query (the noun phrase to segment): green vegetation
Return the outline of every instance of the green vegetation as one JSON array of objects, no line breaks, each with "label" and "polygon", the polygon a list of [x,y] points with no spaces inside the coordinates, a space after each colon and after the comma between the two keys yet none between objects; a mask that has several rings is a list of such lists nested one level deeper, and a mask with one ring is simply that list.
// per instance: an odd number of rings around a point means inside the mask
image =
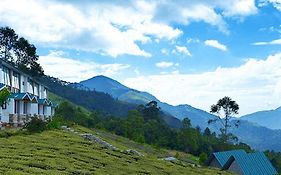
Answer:
[{"label": "green vegetation", "polygon": [[99,113],[95,112],[88,114],[83,112],[80,107],[77,107],[67,102],[63,102],[57,109],[55,118],[65,122],[69,125],[76,123],[87,127],[100,129],[111,132],[118,135],[126,137],[137,142],[149,144],[159,148],[173,149],[186,152],[198,156],[202,153],[209,154],[214,151],[219,151],[235,149],[244,149],[247,151],[251,151],[250,147],[245,144],[241,143],[233,145],[233,144],[226,143],[222,140],[217,138],[215,133],[211,133],[207,127],[202,134],[200,128],[191,128],[190,120],[186,119],[183,120],[183,128],[179,129],[172,129],[160,118],[159,113],[160,112],[156,102],[151,102],[144,106],[143,105],[139,106],[137,110],[130,110],[126,118],[118,118],[109,116],[105,117]]},{"label": "green vegetation", "polygon": [[[51,130],[29,135],[19,134],[8,137],[0,138],[0,160],[0,174],[9,174],[13,175],[20,174],[102,174],[185,174],[228,174],[228,173],[213,169],[198,167],[194,167],[190,164],[182,161],[171,162],[160,160],[157,153],[161,152],[162,156],[170,151],[164,150],[159,151],[150,147],[135,143],[127,139],[110,134],[97,131],[93,131],[86,128],[76,126],[75,129],[79,131],[90,132],[94,133],[99,132],[101,136],[106,138],[108,142],[115,144],[123,149],[137,149],[146,155],[144,157],[140,157],[133,155],[123,153],[119,151],[115,151],[109,150],[95,143],[92,143],[83,139],[79,136],[72,133],[60,130]],[[0,131],[0,137],[5,131]]]},{"label": "green vegetation", "polygon": [[18,36],[14,30],[8,27],[0,27],[0,58],[5,61],[10,63],[13,65],[18,67],[19,69],[28,74],[35,77],[40,76],[44,74],[44,72],[41,66],[38,62],[39,57],[36,52],[36,47],[32,44],[29,43],[25,38],[21,37]]},{"label": "green vegetation", "polygon": [[[219,122],[221,125],[220,131],[222,133],[219,135],[225,142],[235,140],[235,141],[239,139],[231,133],[230,134],[229,129],[232,127],[231,122],[231,118],[236,114],[238,114],[239,106],[236,102],[229,97],[225,97],[223,98],[218,100],[217,104],[212,105],[211,108],[211,113],[215,113],[217,114],[216,119],[212,119],[208,121],[209,125],[210,123]],[[235,121],[235,126],[238,127],[239,125],[239,121],[238,119],[236,123]]]},{"label": "green vegetation", "polygon": [[6,102],[10,95],[10,92],[5,86],[2,90],[1,88],[0,95],[0,105],[2,105]]}]

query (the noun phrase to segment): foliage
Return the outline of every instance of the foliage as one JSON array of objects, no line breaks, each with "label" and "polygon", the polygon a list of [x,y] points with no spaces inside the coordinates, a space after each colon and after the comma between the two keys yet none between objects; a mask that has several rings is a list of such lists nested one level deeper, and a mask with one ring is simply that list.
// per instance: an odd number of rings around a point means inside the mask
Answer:
[{"label": "foliage", "polygon": [[8,27],[0,27],[0,58],[5,61],[10,63],[17,67],[24,72],[34,77],[41,76],[44,74],[43,68],[40,65],[37,61],[38,61],[38,57],[39,57],[36,52],[36,47],[32,44],[29,43],[29,41],[22,37],[18,37],[14,30]]},{"label": "foliage", "polygon": [[[51,130],[31,135],[20,135],[9,137],[9,139],[4,138],[0,138],[1,147],[0,148],[1,156],[0,167],[0,174],[51,174],[59,174],[63,175],[70,174],[82,174],[86,175],[91,174],[102,174],[100,175],[119,174],[171,174],[175,175],[186,174],[194,175],[199,174],[209,175],[216,174],[230,174],[219,170],[200,167],[192,167],[186,163],[178,164],[176,163],[159,160],[157,150],[150,152],[145,151],[154,149],[148,146],[131,142],[130,140],[107,133],[108,137],[106,137],[108,142],[114,145],[123,145],[122,150],[135,149],[146,155],[141,157],[125,154],[119,151],[114,151],[106,149],[98,144],[92,143],[75,134],[59,130]],[[88,133],[95,133],[94,131],[80,127]],[[142,147],[145,149],[139,150],[138,148]],[[0,134],[6,131],[0,131]]]},{"label": "foliage", "polygon": [[281,152],[267,151],[269,150],[265,151],[265,154],[269,159],[278,172],[281,172]]},{"label": "foliage", "polygon": [[37,117],[32,117],[31,121],[27,123],[24,127],[24,130],[25,128],[28,132],[33,133],[40,132],[44,131],[47,127],[47,122],[46,122],[41,119]]},{"label": "foliage", "polygon": [[189,119],[185,119],[182,123],[187,123],[187,126],[180,129],[172,129],[165,123],[159,115],[161,111],[157,106],[157,102],[152,105],[143,105],[134,110],[129,111],[126,118],[119,118],[111,116],[104,116],[100,113],[94,112],[89,114],[78,107],[67,102],[62,102],[56,110],[56,114],[54,118],[60,118],[66,121],[70,124],[76,123],[88,127],[93,127],[115,133],[115,134],[123,136],[140,143],[144,143],[154,145],[155,147],[173,149],[187,152],[198,156],[203,152],[207,154],[207,155],[214,151],[219,151],[235,149],[244,149],[247,151],[251,151],[250,147],[245,144],[240,143],[234,145],[223,142],[222,140],[217,138],[215,133],[211,133],[208,127],[202,134],[199,128],[191,128],[189,123]]},{"label": "foliage", "polygon": [[1,88],[0,95],[0,106],[4,104],[8,99],[10,95],[10,91],[5,87],[2,89]]},{"label": "foliage", "polygon": [[[236,139],[237,138],[230,133],[229,132],[229,128],[231,128],[232,127],[230,123],[231,117],[233,117],[234,114],[238,114],[239,106],[238,104],[229,97],[225,97],[219,100],[218,100],[217,104],[212,105],[211,108],[211,113],[216,113],[217,115],[215,119],[212,119],[207,122],[209,123],[220,122],[221,126],[220,130],[221,132],[221,137],[224,141],[228,141],[232,139]],[[237,126],[238,128],[239,122],[238,120],[235,124],[236,128]]]},{"label": "foliage", "polygon": [[202,164],[203,165],[207,159],[208,157],[208,155],[206,153],[202,152],[199,156],[199,160],[200,164]]}]

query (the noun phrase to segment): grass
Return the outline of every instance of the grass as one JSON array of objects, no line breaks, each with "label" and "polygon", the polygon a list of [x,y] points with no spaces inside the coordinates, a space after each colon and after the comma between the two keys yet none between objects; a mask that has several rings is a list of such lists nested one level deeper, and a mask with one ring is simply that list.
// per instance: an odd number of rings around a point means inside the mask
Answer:
[{"label": "grass", "polygon": [[170,152],[167,150],[158,150],[147,145],[143,146],[123,138],[105,132],[94,130],[90,130],[79,126],[74,128],[79,132],[99,132],[99,134],[102,138],[112,144],[124,150],[130,148],[136,149],[145,154],[145,157],[140,157],[123,153],[119,151],[115,151],[109,150],[95,143],[92,143],[84,139],[79,136],[69,132],[60,130],[44,131],[45,132],[30,135],[22,134],[16,134],[13,130],[11,135],[4,134],[5,130],[0,132],[0,174],[9,174],[13,175],[22,174],[93,174],[166,174],[211,174],[226,174],[228,173],[213,169],[198,167],[193,167],[189,164],[182,161],[174,162],[168,162],[158,158]]}]

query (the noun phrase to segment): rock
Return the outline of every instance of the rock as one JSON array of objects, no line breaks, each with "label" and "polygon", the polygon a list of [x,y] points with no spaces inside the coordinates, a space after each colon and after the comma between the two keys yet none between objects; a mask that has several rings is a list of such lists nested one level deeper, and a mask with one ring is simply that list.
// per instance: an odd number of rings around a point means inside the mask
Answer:
[{"label": "rock", "polygon": [[68,127],[64,125],[60,127],[63,129],[66,130]]},{"label": "rock", "polygon": [[165,157],[167,158],[163,158],[162,160],[171,161],[176,161],[178,159],[174,157]]},{"label": "rock", "polygon": [[130,149],[126,150],[127,153],[137,155],[142,157],[145,156],[141,153],[133,149]]}]

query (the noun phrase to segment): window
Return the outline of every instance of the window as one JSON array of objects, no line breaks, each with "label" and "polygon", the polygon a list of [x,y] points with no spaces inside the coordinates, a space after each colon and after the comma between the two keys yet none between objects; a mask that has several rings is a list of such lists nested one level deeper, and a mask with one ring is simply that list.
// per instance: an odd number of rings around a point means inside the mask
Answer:
[{"label": "window", "polygon": [[34,95],[38,96],[39,94],[39,85],[36,83],[34,83]]},{"label": "window", "polygon": [[7,102],[5,102],[1,105],[2,109],[7,109]]},{"label": "window", "polygon": [[10,70],[8,68],[4,67],[3,68],[3,72],[4,76],[3,74],[4,84],[5,84],[9,86],[11,86],[10,74]]},{"label": "window", "polygon": [[24,102],[24,106],[23,111],[24,114],[27,114],[27,102]]},{"label": "window", "polygon": [[19,74],[15,72],[13,74],[12,80],[13,78],[13,87],[17,89],[20,89],[20,81]]},{"label": "window", "polygon": [[27,88],[29,90],[26,90],[30,93],[33,93],[33,83],[31,79],[28,79]]}]

